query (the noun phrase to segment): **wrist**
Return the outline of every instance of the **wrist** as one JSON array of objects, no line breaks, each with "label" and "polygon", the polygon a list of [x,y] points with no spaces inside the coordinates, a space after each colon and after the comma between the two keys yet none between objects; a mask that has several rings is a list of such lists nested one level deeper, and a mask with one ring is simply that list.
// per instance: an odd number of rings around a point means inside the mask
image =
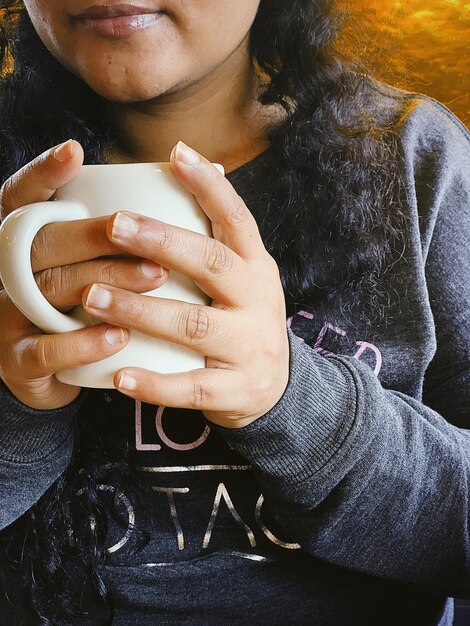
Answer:
[{"label": "wrist", "polygon": [[11,395],[20,403],[29,409],[37,411],[52,411],[61,409],[66,407],[77,399],[80,394],[81,388],[67,385],[63,385],[57,390],[51,388],[51,382],[49,377],[48,379],[31,382],[24,384],[15,384],[2,378],[1,381]]},{"label": "wrist", "polygon": [[78,413],[83,402],[88,394],[88,390],[83,389],[75,400],[65,406],[49,409],[37,409],[23,403],[21,399],[17,398],[0,377],[0,403],[2,407],[0,414],[0,463],[4,461],[16,463],[33,463],[44,458],[63,445],[73,434],[73,419]]}]

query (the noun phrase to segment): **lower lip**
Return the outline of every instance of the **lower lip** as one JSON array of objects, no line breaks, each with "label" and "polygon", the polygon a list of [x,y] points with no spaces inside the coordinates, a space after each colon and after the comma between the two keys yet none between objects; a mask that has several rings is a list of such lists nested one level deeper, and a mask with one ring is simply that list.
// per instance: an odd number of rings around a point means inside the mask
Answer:
[{"label": "lower lip", "polygon": [[124,38],[143,30],[153,26],[163,17],[163,13],[153,13],[149,14],[141,14],[137,15],[113,17],[101,19],[95,18],[87,18],[79,19],[76,21],[86,29],[99,36],[110,38]]}]

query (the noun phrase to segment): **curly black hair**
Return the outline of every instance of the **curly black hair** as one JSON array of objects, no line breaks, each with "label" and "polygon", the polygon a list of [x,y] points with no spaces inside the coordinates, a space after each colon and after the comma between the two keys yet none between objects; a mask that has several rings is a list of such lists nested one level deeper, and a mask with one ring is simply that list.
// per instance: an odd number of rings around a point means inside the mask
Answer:
[{"label": "curly black hair", "polygon": [[[378,279],[391,263],[394,251],[400,247],[403,219],[399,206],[403,187],[394,115],[385,120],[377,117],[367,104],[373,79],[363,63],[340,52],[337,43],[348,16],[334,0],[262,0],[249,36],[254,69],[265,79],[259,97],[261,104],[282,106],[287,116],[283,122],[267,132],[273,166],[270,170],[270,194],[263,211],[255,215],[267,250],[278,262],[289,317],[305,304],[340,315],[347,292],[358,288],[369,297],[370,309],[366,317],[383,316],[387,294],[380,293]],[[106,557],[104,546],[109,508],[119,520],[118,502],[123,482],[133,477],[131,462],[121,462],[121,485],[115,488],[113,501],[104,507],[98,489],[108,451],[103,449],[92,428],[87,429],[87,418],[76,427],[75,454],[65,474],[42,497],[26,515],[3,532],[2,546],[9,558],[1,558],[2,579],[6,580],[13,569],[21,576],[22,588],[29,600],[31,617],[27,624],[68,624],[83,611],[78,598],[84,590],[70,584],[79,579],[105,607],[99,623],[112,622],[112,604],[98,570]],[[55,60],[41,42],[20,2],[0,0],[3,17],[0,24],[0,183],[42,151],[71,137],[83,144],[86,164],[101,163],[106,151],[120,142],[120,136],[106,115],[105,101]],[[100,393],[96,393],[96,411],[100,411]],[[70,541],[70,529],[78,540]]]}]

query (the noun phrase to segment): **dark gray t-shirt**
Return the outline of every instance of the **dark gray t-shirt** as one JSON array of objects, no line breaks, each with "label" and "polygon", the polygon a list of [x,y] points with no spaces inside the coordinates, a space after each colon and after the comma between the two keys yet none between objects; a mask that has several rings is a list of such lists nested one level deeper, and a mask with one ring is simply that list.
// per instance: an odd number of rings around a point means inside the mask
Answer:
[{"label": "dark gray t-shirt", "polygon": [[[334,323],[318,319],[314,308],[306,306],[286,321],[290,345],[290,378],[282,399],[265,415],[244,429],[230,430],[209,425],[200,412],[142,404],[114,392],[90,391],[62,410],[37,412],[19,403],[2,385],[0,449],[1,526],[6,527],[26,512],[67,467],[73,445],[73,419],[98,419],[109,442],[130,441],[144,496],[125,490],[120,500],[128,522],[127,529],[110,523],[107,561],[102,573],[114,601],[116,625],[191,624],[317,624],[323,626],[394,624],[450,624],[452,615],[445,597],[470,595],[469,483],[470,477],[470,306],[470,146],[468,130],[445,107],[430,98],[376,84],[376,110],[401,109],[400,142],[405,170],[407,227],[404,248],[380,286],[389,296],[389,323]],[[252,210],[253,190],[263,185],[263,169],[269,166],[269,151],[227,176]],[[112,467],[99,489],[105,499],[114,480]],[[0,596],[0,616],[14,624],[7,601]],[[149,541],[143,548],[139,543],[139,530],[148,533]]]}]

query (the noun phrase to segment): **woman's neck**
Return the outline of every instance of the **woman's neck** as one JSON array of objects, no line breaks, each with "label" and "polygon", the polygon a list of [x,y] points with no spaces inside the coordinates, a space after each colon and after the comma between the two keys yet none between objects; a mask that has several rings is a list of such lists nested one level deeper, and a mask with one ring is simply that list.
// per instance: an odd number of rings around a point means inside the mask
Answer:
[{"label": "woman's neck", "polygon": [[178,140],[182,140],[213,162],[221,163],[228,173],[266,150],[268,143],[266,137],[268,126],[279,118],[279,110],[263,106],[256,100],[259,87],[259,80],[254,71],[249,55],[247,41],[208,76],[152,100],[138,103],[112,104],[111,114],[123,137],[123,148],[111,152],[106,159],[110,163],[123,162],[157,162],[168,161],[171,150]]}]

